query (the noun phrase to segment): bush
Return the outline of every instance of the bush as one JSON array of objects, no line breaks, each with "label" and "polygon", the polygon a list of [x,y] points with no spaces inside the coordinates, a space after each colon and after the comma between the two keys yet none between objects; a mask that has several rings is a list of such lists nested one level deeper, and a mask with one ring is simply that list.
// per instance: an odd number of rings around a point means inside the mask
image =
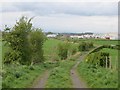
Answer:
[{"label": "bush", "polygon": [[32,64],[42,62],[44,61],[43,53],[43,51],[42,47],[43,49],[43,44],[46,38],[45,37],[41,30],[42,29],[35,29],[31,32],[30,32],[29,36],[29,40],[31,51],[31,56],[32,60],[31,58],[31,63],[34,63]]},{"label": "bush", "polygon": [[74,55],[77,51],[77,47],[76,46],[72,46],[71,49],[71,55]]},{"label": "bush", "polygon": [[43,45],[44,39],[45,41],[45,36],[42,32],[41,29],[35,28],[32,27],[31,19],[28,20],[26,17],[21,17],[19,21],[18,20],[12,29],[11,29],[7,27],[5,28],[3,37],[4,39],[8,44],[11,50],[9,52],[5,53],[5,55],[3,63],[6,64],[10,64],[12,62],[19,62],[21,64],[26,65],[30,65],[32,63],[38,63],[43,61],[44,60],[42,47]]},{"label": "bush", "polygon": [[30,23],[31,19],[29,21],[26,17],[22,17],[14,26],[11,30],[7,28],[6,27],[5,32],[7,32],[7,34],[5,34],[3,38],[4,38],[4,39],[9,45],[9,47],[13,50],[10,52],[6,54],[10,54],[9,55],[5,57],[5,62],[9,63],[11,60],[8,58],[10,58],[14,61],[18,61],[22,64],[29,64],[30,62],[29,63],[30,57],[30,53],[29,49],[30,51],[28,40],[28,35],[32,28],[32,24]]},{"label": "bush", "polygon": [[[90,65],[94,65],[94,66],[102,66],[102,67],[106,67],[106,59],[108,60],[108,63],[107,64],[109,68],[109,53],[106,52],[100,52],[100,51],[99,52],[95,52],[88,55],[86,58],[86,62],[88,62]],[[107,58],[106,58],[107,57]]]},{"label": "bush", "polygon": [[79,43],[79,48],[78,46],[79,51],[87,51],[91,48],[93,48],[93,43],[91,42],[83,42]]},{"label": "bush", "polygon": [[14,75],[16,78],[20,78],[22,75],[22,73],[21,73],[17,71],[17,72],[14,73]]},{"label": "bush", "polygon": [[34,67],[33,66],[29,66],[30,71],[31,70],[34,70]]},{"label": "bush", "polygon": [[61,42],[58,46],[58,55],[61,59],[62,60],[66,59],[68,56],[68,49],[69,51],[70,44],[66,42],[62,43]]}]

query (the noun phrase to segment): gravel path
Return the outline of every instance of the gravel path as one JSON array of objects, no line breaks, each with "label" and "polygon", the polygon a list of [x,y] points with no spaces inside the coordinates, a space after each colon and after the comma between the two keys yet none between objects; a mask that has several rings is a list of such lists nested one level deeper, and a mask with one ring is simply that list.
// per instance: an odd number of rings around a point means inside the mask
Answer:
[{"label": "gravel path", "polygon": [[86,54],[85,52],[85,54],[80,56],[79,60],[73,67],[70,72],[71,77],[73,85],[73,88],[87,88],[87,86],[79,77],[77,73],[76,68],[79,64],[84,58]]}]

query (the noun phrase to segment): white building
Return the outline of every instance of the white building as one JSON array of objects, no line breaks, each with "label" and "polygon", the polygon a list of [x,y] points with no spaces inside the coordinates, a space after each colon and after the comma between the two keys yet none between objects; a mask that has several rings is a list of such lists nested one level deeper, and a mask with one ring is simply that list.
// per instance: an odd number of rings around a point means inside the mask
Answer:
[{"label": "white building", "polygon": [[56,34],[48,34],[47,37],[50,38],[54,38],[58,35]]},{"label": "white building", "polygon": [[76,35],[73,35],[69,37],[72,38],[76,38],[81,39],[79,38],[84,38],[81,34],[81,36]]},{"label": "white building", "polygon": [[118,38],[118,33],[106,33],[104,36],[105,38],[108,37],[112,40],[117,40]]}]

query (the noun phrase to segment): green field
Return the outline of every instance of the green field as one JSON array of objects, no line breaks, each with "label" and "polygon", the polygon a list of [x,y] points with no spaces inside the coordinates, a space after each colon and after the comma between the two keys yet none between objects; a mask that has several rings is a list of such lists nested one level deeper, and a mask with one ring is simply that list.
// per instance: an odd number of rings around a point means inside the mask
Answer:
[{"label": "green field", "polygon": [[[3,67],[2,74],[4,75],[3,78],[3,85],[4,87],[23,88],[30,87],[33,83],[33,82],[36,78],[37,77],[42,75],[45,70],[50,70],[51,72],[46,84],[46,88],[72,88],[72,82],[70,76],[70,71],[72,67],[77,61],[79,57],[79,55],[76,57],[72,56],[71,55],[69,59],[60,61],[58,55],[57,56],[58,51],[57,47],[59,43],[62,43],[63,41],[55,39],[49,39],[45,41],[43,48],[44,52],[45,62],[41,64],[35,65],[31,67],[32,66],[21,65],[17,64],[19,65],[14,64],[14,63],[10,65],[4,65]],[[93,68],[89,68],[89,65],[85,62],[84,61],[80,63],[77,69],[79,76],[83,78],[83,80],[87,83],[89,87],[96,88],[113,88],[117,87],[118,79],[118,73],[116,69],[117,62],[118,50],[105,48],[101,50],[105,52],[109,52],[112,60],[112,64],[113,68],[112,70],[103,68],[101,67],[95,69]],[[97,45],[112,44],[117,44],[118,42],[119,41],[107,40],[92,40],[93,43]],[[5,46],[3,42],[3,47],[2,49],[3,51],[1,55],[3,55],[0,57],[4,57],[4,53],[8,51],[6,50],[9,50],[9,47]],[[71,47],[78,47],[78,44],[71,43]],[[79,42],[82,42],[84,40],[79,40]],[[113,69],[116,68],[115,70]],[[85,41],[87,41],[86,39]],[[90,41],[89,39],[88,41]]]},{"label": "green field", "polygon": [[118,40],[93,40],[91,41],[98,45],[109,45],[113,44],[114,45],[118,44]]},{"label": "green field", "polygon": [[62,42],[62,41],[54,39],[48,39],[50,40],[46,40],[43,47],[44,52],[44,56],[47,61],[52,61],[56,59],[58,59],[57,54],[58,50],[57,52],[57,45]]},{"label": "green field", "polygon": [[78,41],[82,42],[83,41],[87,41],[88,43],[88,41],[92,42],[97,45],[112,45],[110,44],[114,45],[118,44],[120,40],[119,41],[117,40],[111,40],[99,39],[79,39]]}]

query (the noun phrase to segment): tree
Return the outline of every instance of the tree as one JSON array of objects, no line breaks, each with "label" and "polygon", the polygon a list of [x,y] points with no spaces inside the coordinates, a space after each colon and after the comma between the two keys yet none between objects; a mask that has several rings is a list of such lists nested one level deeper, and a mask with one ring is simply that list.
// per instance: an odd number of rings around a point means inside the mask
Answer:
[{"label": "tree", "polygon": [[[8,61],[17,61],[21,63],[22,64],[28,64],[30,63],[29,59],[30,61],[30,49],[28,40],[28,36],[32,29],[32,23],[30,23],[31,21],[31,19],[28,20],[26,17],[22,17],[18,22],[16,22],[15,26],[10,30],[9,31],[7,34],[8,36],[5,35],[5,36],[4,40],[9,43],[9,47],[11,48],[11,52],[7,53],[9,54],[9,59],[11,59]],[[6,57],[5,60],[6,62],[6,59],[8,56],[4,56]],[[14,51],[14,55],[13,53]]]},{"label": "tree", "polygon": [[32,59],[31,60],[32,64],[35,63],[43,62],[44,60],[43,54],[43,50],[42,47],[43,49],[43,44],[46,39],[45,35],[42,33],[42,30],[37,28],[38,29],[35,29],[31,32],[29,36],[29,40],[31,51],[31,57]]}]

